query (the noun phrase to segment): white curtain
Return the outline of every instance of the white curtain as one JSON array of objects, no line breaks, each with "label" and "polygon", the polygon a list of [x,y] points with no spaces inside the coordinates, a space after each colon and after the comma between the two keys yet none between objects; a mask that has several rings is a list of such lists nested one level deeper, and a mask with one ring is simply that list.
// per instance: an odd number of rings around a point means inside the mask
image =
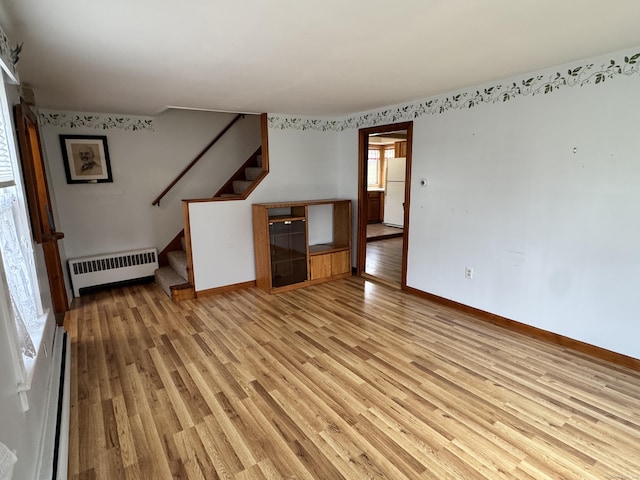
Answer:
[{"label": "white curtain", "polygon": [[22,354],[27,357],[34,358],[36,353],[28,328],[37,328],[37,310],[33,290],[28,272],[28,266],[25,260],[18,236],[13,212],[16,196],[12,187],[0,189],[0,255],[6,278],[19,338],[19,343]]},{"label": "white curtain", "polygon": [[16,455],[4,444],[0,442],[0,480],[11,480],[14,465],[17,461]]},{"label": "white curtain", "polygon": [[14,465],[17,461],[16,455],[4,444],[0,442],[0,480],[11,480]]}]

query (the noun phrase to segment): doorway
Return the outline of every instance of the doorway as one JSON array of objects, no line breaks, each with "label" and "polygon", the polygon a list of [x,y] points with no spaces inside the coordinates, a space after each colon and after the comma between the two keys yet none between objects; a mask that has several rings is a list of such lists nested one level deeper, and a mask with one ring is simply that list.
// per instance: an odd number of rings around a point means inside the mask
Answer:
[{"label": "doorway", "polygon": [[412,136],[413,121],[359,129],[359,172],[357,238],[357,274],[406,290],[407,246],[409,224]]}]

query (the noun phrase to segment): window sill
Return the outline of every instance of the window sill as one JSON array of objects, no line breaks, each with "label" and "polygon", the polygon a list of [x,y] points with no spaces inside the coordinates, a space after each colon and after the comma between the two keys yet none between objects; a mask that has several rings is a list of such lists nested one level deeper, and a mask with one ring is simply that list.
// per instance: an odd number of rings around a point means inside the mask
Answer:
[{"label": "window sill", "polygon": [[35,358],[22,357],[24,366],[24,380],[18,384],[17,389],[20,398],[23,411],[29,410],[28,393],[30,391],[35,371],[39,361],[44,356],[45,358],[49,356],[45,339],[45,333],[47,330],[47,321],[51,312],[47,308],[42,315],[38,317],[37,328],[33,328],[33,331],[29,331],[36,353]]}]

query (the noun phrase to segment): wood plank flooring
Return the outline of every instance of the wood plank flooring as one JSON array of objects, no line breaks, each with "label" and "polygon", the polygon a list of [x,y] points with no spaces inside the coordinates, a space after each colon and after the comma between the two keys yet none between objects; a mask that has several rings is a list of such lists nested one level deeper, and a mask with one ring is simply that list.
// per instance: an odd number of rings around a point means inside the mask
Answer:
[{"label": "wood plank flooring", "polygon": [[372,276],[377,277],[397,285],[401,285],[402,259],[402,238],[391,238],[367,243],[366,252],[365,272]]},{"label": "wood plank flooring", "polygon": [[64,322],[72,340],[72,386],[69,471],[72,479],[476,479],[640,479],[640,373],[513,333],[403,293],[354,277],[272,296],[253,288],[175,304],[154,284],[131,286],[86,295],[76,301]]},{"label": "wood plank flooring", "polygon": [[367,224],[367,241],[374,241],[377,239],[390,238],[395,237],[402,236],[403,232],[403,228],[387,226],[383,223],[376,223],[372,224]]}]

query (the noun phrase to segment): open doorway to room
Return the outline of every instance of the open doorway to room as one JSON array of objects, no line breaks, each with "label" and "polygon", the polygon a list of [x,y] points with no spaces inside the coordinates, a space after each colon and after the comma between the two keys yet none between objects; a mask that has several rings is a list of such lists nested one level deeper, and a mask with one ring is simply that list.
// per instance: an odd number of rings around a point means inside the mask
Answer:
[{"label": "open doorway to room", "polygon": [[359,130],[359,185],[357,253],[357,273],[383,282],[387,284],[405,289],[406,282],[407,247],[409,212],[409,197],[411,172],[412,121],[396,124],[367,128]]}]

